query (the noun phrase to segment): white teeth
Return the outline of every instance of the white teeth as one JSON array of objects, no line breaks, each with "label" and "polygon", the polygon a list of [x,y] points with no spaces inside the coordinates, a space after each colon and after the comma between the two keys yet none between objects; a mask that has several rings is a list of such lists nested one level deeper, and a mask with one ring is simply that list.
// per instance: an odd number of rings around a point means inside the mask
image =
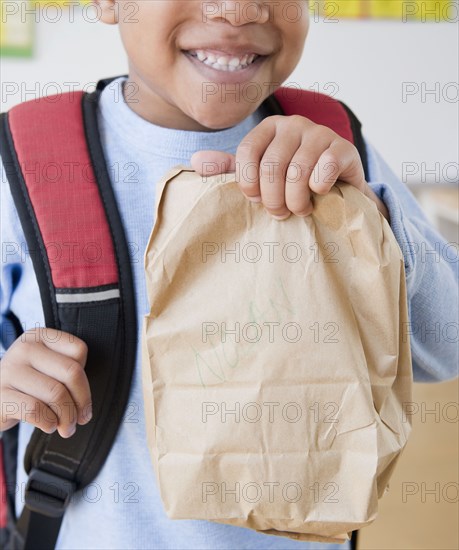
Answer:
[{"label": "white teeth", "polygon": [[235,56],[233,57],[223,55],[218,57],[212,53],[208,53],[204,50],[197,50],[191,53],[201,62],[218,70],[234,72],[245,68],[253,62],[257,56],[256,54],[246,54],[240,58]]}]

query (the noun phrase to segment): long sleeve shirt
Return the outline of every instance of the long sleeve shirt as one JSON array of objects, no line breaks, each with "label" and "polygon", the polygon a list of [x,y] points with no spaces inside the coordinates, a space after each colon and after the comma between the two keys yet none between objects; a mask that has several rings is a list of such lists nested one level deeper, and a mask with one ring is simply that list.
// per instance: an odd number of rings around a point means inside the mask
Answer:
[{"label": "long sleeve shirt", "polygon": [[[261,534],[251,530],[203,521],[170,521],[163,510],[146,442],[141,377],[141,354],[138,350],[128,409],[109,455],[99,475],[85,490],[76,494],[66,511],[56,548],[185,549],[312,549],[343,550],[349,546],[303,542]],[[141,118],[122,100],[121,77],[102,91],[98,115],[102,144],[130,250],[139,325],[138,343],[143,316],[149,311],[143,265],[143,256],[154,220],[155,186],[164,174],[177,164],[189,164],[192,154],[198,150],[213,149],[234,153],[242,138],[261,121],[262,115],[257,111],[234,127],[214,132],[183,131],[157,126]],[[397,178],[378,153],[366,140],[369,165],[370,185],[389,210],[391,227],[404,255],[406,274],[410,323],[406,328],[411,340],[414,379],[420,381],[440,381],[456,376],[458,361],[457,329],[458,325],[458,253],[430,225],[410,191]],[[0,338],[2,356],[15,337],[9,314],[14,313],[25,331],[45,324],[37,282],[23,232],[4,171],[1,165],[1,217],[2,251],[0,309],[1,315]],[[33,429],[31,424],[21,422],[19,431],[16,508],[17,515],[21,513],[26,476],[23,465],[23,457]]]}]

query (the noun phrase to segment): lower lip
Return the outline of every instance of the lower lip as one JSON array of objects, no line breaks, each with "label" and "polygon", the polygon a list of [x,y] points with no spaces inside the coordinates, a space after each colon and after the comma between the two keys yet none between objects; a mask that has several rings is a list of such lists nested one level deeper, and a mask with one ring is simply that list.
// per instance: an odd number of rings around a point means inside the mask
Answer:
[{"label": "lower lip", "polygon": [[202,76],[210,81],[220,83],[244,83],[250,80],[255,74],[266,58],[266,56],[259,56],[253,63],[242,69],[235,71],[221,71],[210,66],[200,61],[195,57],[186,52],[182,52],[187,59],[191,62]]}]

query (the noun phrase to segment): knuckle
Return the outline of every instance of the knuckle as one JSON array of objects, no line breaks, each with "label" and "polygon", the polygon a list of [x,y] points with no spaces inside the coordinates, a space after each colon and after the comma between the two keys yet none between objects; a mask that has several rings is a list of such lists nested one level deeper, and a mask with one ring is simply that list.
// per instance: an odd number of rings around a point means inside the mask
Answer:
[{"label": "knuckle", "polygon": [[275,155],[269,156],[271,157],[264,158],[260,165],[260,177],[264,179],[270,179],[268,180],[276,179],[276,181],[283,176],[284,172],[284,167],[280,157],[276,157]]},{"label": "knuckle", "polygon": [[278,201],[271,201],[267,200],[269,201],[264,201],[263,204],[268,211],[276,213],[282,211],[284,211],[286,207],[284,202]]},{"label": "knuckle", "polygon": [[352,153],[354,157],[360,160],[360,155],[358,150],[356,146],[352,143],[346,140],[344,140],[344,143],[349,149]]},{"label": "knuckle", "polygon": [[280,122],[283,122],[287,117],[284,115],[270,115],[266,117],[260,122],[259,126],[263,125],[276,124]]},{"label": "knuckle", "polygon": [[351,163],[352,165],[360,168],[363,174],[363,167],[362,160],[360,154],[357,149],[353,144],[351,144],[353,149],[352,150],[351,159]]},{"label": "knuckle", "polygon": [[301,182],[307,181],[311,172],[313,168],[305,161],[294,161],[289,164],[286,174],[286,178],[292,183]]},{"label": "knuckle", "polygon": [[289,122],[299,126],[302,125],[303,125],[308,122],[310,122],[307,118],[301,115],[297,114],[293,114],[288,117]]},{"label": "knuckle", "polygon": [[285,164],[285,160],[281,154],[277,154],[274,150],[265,155],[262,160],[260,164],[260,169],[266,168],[270,169],[274,169],[279,168],[281,164]]},{"label": "knuckle", "polygon": [[240,156],[242,153],[242,156],[253,156],[256,152],[257,148],[255,140],[252,138],[245,138],[239,145],[237,148],[237,156]]},{"label": "knuckle", "polygon": [[28,338],[23,335],[19,337],[11,346],[6,353],[4,357],[1,362],[2,366],[2,371],[14,366],[19,363],[29,363],[34,354],[34,350],[36,345]]},{"label": "knuckle", "polygon": [[322,160],[322,161],[324,165],[328,165],[339,166],[341,163],[341,159],[335,152],[328,150],[327,151],[323,153]]},{"label": "knuckle", "polygon": [[68,392],[63,384],[57,381],[53,381],[48,388],[49,400],[52,403],[59,403],[63,402],[66,398]]},{"label": "knuckle", "polygon": [[85,364],[88,352],[88,346],[83,340],[75,338],[74,342],[73,343],[74,346],[73,351],[73,357],[80,365],[84,365]]},{"label": "knuckle", "polygon": [[18,344],[18,347],[20,347],[20,353],[26,357],[30,357],[33,353],[35,345],[35,344],[28,339],[25,339]]},{"label": "knuckle", "polygon": [[50,408],[43,405],[39,406],[40,414],[40,426],[43,430],[48,432],[52,430],[56,427],[57,421],[57,417],[55,413]]},{"label": "knuckle", "polygon": [[67,379],[68,383],[73,384],[77,383],[81,379],[83,372],[82,368],[80,363],[75,360],[71,359],[63,366],[65,373],[66,381]]},{"label": "knuckle", "polygon": [[323,181],[323,186],[334,182],[338,177],[342,170],[342,163],[335,158],[328,158],[324,159],[323,163],[318,169],[318,175]]},{"label": "knuckle", "polygon": [[44,343],[50,342],[54,342],[59,341],[62,336],[63,332],[59,330],[54,328],[46,327],[40,327],[38,335],[41,341],[46,342]]},{"label": "knuckle", "polygon": [[316,124],[313,129],[310,130],[318,135],[325,136],[332,138],[332,137],[336,137],[337,135],[332,129],[327,126],[320,124]]}]

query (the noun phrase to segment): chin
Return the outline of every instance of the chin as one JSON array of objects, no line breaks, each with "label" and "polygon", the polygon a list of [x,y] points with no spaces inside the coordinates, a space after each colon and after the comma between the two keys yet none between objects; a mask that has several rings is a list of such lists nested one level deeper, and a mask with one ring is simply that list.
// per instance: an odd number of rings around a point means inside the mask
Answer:
[{"label": "chin", "polygon": [[212,112],[198,113],[193,118],[202,126],[211,130],[221,130],[235,126],[241,122],[256,110],[248,106],[244,110],[239,103],[233,110],[231,105],[219,104],[219,108],[211,111]]}]

